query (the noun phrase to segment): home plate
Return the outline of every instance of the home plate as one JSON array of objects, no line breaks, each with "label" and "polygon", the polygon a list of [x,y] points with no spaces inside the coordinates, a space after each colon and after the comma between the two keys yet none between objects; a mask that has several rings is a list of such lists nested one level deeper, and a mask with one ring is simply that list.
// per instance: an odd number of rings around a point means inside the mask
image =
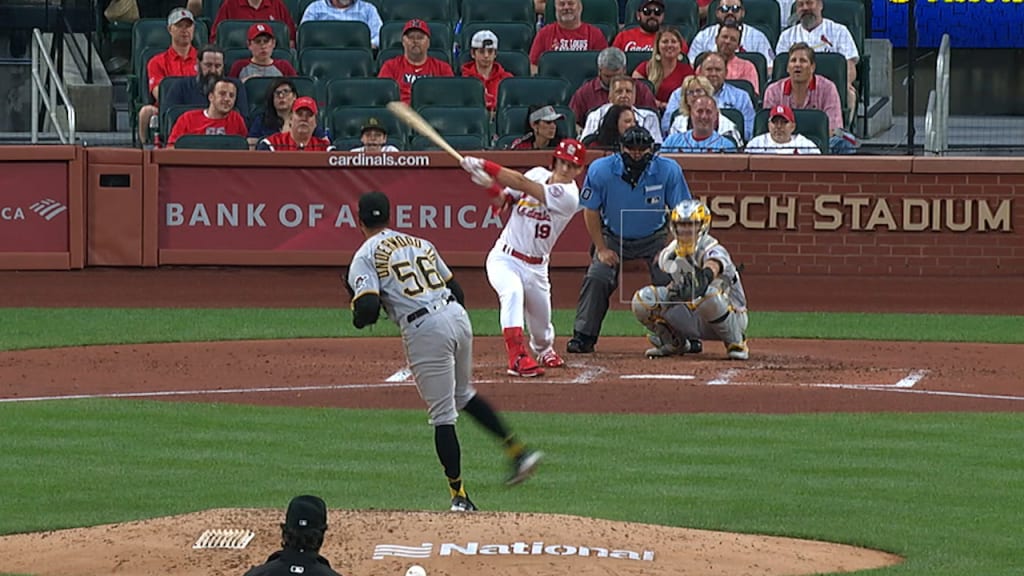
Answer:
[{"label": "home plate", "polygon": [[692,380],[696,377],[692,375],[672,374],[636,374],[634,375],[620,375],[620,379],[641,379],[645,380],[650,379],[683,380]]}]

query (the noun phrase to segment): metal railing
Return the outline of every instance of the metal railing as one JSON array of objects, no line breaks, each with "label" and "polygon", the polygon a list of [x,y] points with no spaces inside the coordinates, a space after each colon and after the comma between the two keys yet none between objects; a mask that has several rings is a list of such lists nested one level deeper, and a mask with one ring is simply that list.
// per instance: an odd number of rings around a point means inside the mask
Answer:
[{"label": "metal railing", "polygon": [[[47,51],[44,39],[39,29],[33,29],[31,50],[32,56],[31,72],[32,76],[31,111],[31,143],[36,144],[39,139],[39,126],[40,98],[45,108],[49,119],[62,144],[75,143],[76,116],[75,110],[65,90],[60,71],[58,71]],[[66,133],[58,117],[58,96],[65,107],[66,115]],[[46,70],[41,70],[44,63]]]},{"label": "metal railing", "polygon": [[950,39],[948,34],[943,34],[936,62],[936,88],[929,93],[928,106],[925,121],[926,140],[925,145],[925,152],[934,155],[943,155],[947,153],[949,148],[948,120],[949,114],[950,53]]}]

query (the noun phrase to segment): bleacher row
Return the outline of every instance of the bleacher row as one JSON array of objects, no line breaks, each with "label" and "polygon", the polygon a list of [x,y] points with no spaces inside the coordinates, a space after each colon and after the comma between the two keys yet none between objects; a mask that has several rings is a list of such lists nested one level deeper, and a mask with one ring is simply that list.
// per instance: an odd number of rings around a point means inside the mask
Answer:
[{"label": "bleacher row", "polygon": [[[530,77],[528,53],[536,30],[532,1],[526,0],[428,0],[372,0],[384,20],[378,50],[371,49],[369,28],[362,22],[322,21],[301,23],[293,49],[288,28],[282,21],[270,22],[278,44],[273,57],[290,61],[301,76],[293,79],[300,94],[314,97],[321,105],[320,124],[326,126],[333,138],[346,140],[358,137],[360,123],[373,116],[389,127],[389,141],[402,149],[415,149],[419,144],[382,106],[396,98],[397,86],[392,80],[375,78],[383,61],[401,54],[402,27],[408,17],[426,18],[431,29],[430,55],[449,63],[457,76],[463,63],[469,60],[468,39],[479,30],[489,29],[499,37],[498,62],[516,77],[501,82],[496,116],[490,117],[483,105],[483,86],[473,78],[420,78],[414,86],[412,105],[437,125],[443,135],[468,148],[503,146],[523,133],[526,108],[532,104],[553,104],[566,116],[561,133],[574,137],[577,121],[567,106],[578,85],[597,75],[597,52],[545,52],[539,60],[537,77]],[[165,19],[137,20],[132,29],[135,80],[131,83],[134,109],[149,102],[145,64],[150,57],[166,49],[170,42]],[[217,42],[225,51],[225,71],[238,59],[249,57],[246,34],[253,21],[225,20],[218,25]],[[745,0],[747,22],[762,29],[773,42],[778,35],[779,10],[776,0]],[[603,25],[610,40],[618,29],[617,0],[585,0],[582,20]],[[667,0],[666,25],[681,26],[690,41],[697,32],[697,6],[694,0]],[[850,13],[851,29],[860,48],[863,44],[863,6],[854,0],[828,0],[825,16]],[[839,54],[818,54],[818,71],[840,86],[846,85],[846,63]],[[248,119],[263,104],[269,79],[251,79],[245,86],[250,107]],[[215,16],[219,0],[205,0],[205,17],[197,20],[194,44],[203,45],[210,35],[206,19]],[[737,55],[754,63],[765,87],[767,79],[767,63],[760,54],[741,53]],[[160,132],[166,135],[180,110],[161,111]],[[651,56],[646,52],[628,52],[627,73]],[[296,23],[311,0],[287,1]],[[786,54],[777,55],[772,81],[786,76]],[[748,82],[729,80],[749,93],[757,110],[761,101]],[[629,22],[641,0],[630,0],[626,15]],[[844,110],[848,110],[846,90],[838,91]],[[548,0],[548,16],[553,18],[553,0]],[[756,122],[755,134],[763,132],[764,124]]]}]

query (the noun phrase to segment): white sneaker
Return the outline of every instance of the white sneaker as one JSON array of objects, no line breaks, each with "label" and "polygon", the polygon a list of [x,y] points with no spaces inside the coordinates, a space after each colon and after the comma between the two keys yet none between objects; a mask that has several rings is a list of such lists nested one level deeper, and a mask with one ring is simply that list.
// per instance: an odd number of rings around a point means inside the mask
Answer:
[{"label": "white sneaker", "polygon": [[727,344],[726,348],[728,357],[735,360],[749,360],[749,350],[746,341],[743,342]]}]

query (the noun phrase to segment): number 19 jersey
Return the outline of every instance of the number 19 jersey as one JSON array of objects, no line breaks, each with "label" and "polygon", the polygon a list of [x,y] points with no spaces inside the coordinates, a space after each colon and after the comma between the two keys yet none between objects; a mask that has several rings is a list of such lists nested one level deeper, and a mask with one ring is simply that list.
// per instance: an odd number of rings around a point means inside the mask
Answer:
[{"label": "number 19 jersey", "polygon": [[445,283],[452,278],[452,272],[428,240],[386,229],[365,240],[354,256],[348,271],[349,283],[354,292],[353,301],[364,294],[376,293],[389,317],[401,327],[403,319],[413,312],[447,299],[452,294]]},{"label": "number 19 jersey", "polygon": [[579,189],[575,182],[563,184],[547,184],[552,172],[542,167],[535,167],[524,173],[525,177],[544,186],[546,201],[546,205],[534,198],[517,190],[506,188],[505,192],[511,194],[514,202],[509,219],[499,237],[498,242],[502,242],[514,249],[529,256],[544,257],[550,255],[558,239],[578,209],[579,203]]}]

